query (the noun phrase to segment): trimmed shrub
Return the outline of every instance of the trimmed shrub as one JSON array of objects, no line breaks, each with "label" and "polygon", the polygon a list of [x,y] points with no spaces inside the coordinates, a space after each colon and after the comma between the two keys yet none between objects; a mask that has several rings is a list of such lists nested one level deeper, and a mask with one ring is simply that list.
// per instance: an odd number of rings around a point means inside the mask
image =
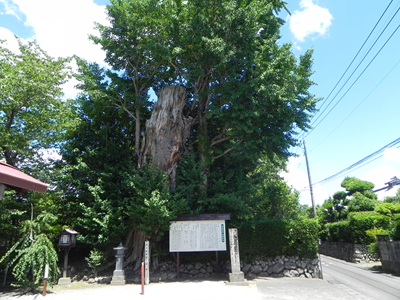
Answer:
[{"label": "trimmed shrub", "polygon": [[349,224],[349,221],[346,220],[342,221],[325,224],[324,228],[326,232],[325,236],[327,241],[336,242],[350,242],[352,238],[352,235]]},{"label": "trimmed shrub", "polygon": [[356,213],[350,213],[348,217],[350,230],[351,230],[352,234],[351,242],[355,243],[366,244],[374,243],[375,239],[367,234],[367,230],[371,230],[375,228],[381,228],[385,229],[389,227],[390,223],[390,217],[374,212],[360,212]]},{"label": "trimmed shrub", "polygon": [[241,257],[245,261],[249,261],[282,255],[308,257],[313,257],[317,254],[319,225],[316,220],[309,219],[295,220],[275,220],[267,219],[263,220],[243,223],[237,226],[239,235],[239,241]]}]

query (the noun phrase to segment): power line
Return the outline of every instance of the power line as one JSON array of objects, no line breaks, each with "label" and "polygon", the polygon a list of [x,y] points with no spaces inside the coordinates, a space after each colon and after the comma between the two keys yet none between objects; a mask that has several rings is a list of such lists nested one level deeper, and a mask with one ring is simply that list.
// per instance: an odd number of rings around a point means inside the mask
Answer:
[{"label": "power line", "polygon": [[[358,80],[364,73],[371,64],[386,45],[398,29],[399,29],[400,25],[396,27],[396,28],[390,36],[376,54],[370,61],[360,74],[354,81],[351,85],[330,110],[323,118],[314,128],[318,126],[330,113],[339,103],[354,85]],[[364,59],[369,53],[372,48],[375,44],[374,42],[374,44],[367,53],[357,67],[350,76],[349,78],[335,96],[334,100],[336,97],[342,89],[347,83],[351,76],[352,76],[359,66]],[[396,15],[399,10],[400,10],[400,6],[399,8],[396,12]]]},{"label": "power line", "polygon": [[381,156],[376,157],[372,160],[369,159],[371,159],[375,156],[382,153],[385,149],[392,147],[400,143],[400,138],[398,138],[380,149],[371,154],[367,156],[355,163],[339,172],[320,181],[313,184],[314,185],[319,184],[323,184],[335,179],[344,173],[349,171],[357,167],[357,168],[365,165],[375,160]]},{"label": "power line", "polygon": [[[321,110],[324,105],[345,75],[361,51],[378,25],[388,9],[393,1],[393,0],[392,0],[388,5],[378,20],[366,39],[346,69],[329,94],[321,106]],[[334,99],[332,99],[329,103],[327,107],[323,110],[313,122],[314,125],[315,123],[325,111],[327,109]],[[350,75],[349,79],[352,76]]]},{"label": "power line", "polygon": [[[388,23],[386,25],[362,59],[350,75],[346,81],[341,87],[340,89],[329,103],[317,117],[312,123],[311,125],[315,124],[318,120],[324,113],[329,107],[354,74],[361,64],[365,59],[387,28],[399,11],[400,7],[399,7]],[[336,88],[347,72],[361,51],[379,23],[393,1],[391,1],[384,11],[375,25],[368,36],[347,68],[331,91],[326,99],[323,103],[321,107],[322,108],[328,99]],[[357,78],[346,92],[336,103],[323,118],[320,122],[314,126],[309,132],[303,134],[300,138],[303,139],[306,137],[327,117],[343,98],[347,93],[354,85],[365,71],[387,43],[388,41],[398,29],[398,26],[390,37],[385,43],[363,71]]]},{"label": "power line", "polygon": [[320,145],[330,136],[349,118],[361,105],[376,89],[388,76],[399,64],[400,63],[400,59],[392,68],[370,92],[357,106],[353,109],[339,125],[333,130],[319,143],[313,148],[309,151],[310,153]]}]

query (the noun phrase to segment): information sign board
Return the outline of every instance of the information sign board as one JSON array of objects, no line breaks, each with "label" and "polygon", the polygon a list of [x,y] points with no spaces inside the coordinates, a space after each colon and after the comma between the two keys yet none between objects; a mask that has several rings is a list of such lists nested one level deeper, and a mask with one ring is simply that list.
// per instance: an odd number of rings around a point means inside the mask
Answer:
[{"label": "information sign board", "polygon": [[175,221],[171,222],[170,231],[170,252],[180,252],[215,251],[226,251],[226,243],[225,220],[200,220],[196,221]]}]

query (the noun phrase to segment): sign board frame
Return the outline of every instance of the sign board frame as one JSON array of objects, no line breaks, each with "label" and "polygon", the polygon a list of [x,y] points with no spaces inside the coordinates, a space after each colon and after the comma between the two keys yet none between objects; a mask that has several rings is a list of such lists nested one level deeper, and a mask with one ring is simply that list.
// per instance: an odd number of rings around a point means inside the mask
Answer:
[{"label": "sign board frame", "polygon": [[170,252],[195,252],[218,251],[226,251],[226,229],[225,220],[203,220],[199,221],[177,221],[171,222],[170,233]]},{"label": "sign board frame", "polygon": [[227,249],[226,243],[227,237],[225,220],[230,220],[230,214],[203,214],[199,215],[183,215],[171,221],[169,238],[170,252],[197,252],[220,251],[226,251]]}]

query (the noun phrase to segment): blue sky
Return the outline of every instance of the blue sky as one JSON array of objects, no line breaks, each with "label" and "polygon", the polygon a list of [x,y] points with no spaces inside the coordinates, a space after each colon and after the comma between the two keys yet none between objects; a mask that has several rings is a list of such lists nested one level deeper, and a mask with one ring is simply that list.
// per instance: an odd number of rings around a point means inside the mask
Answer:
[{"label": "blue sky", "polygon": [[[400,15],[395,15],[396,10],[400,7],[400,0],[368,1],[368,5],[362,0],[289,0],[288,7],[291,13],[282,12],[279,16],[287,21],[281,31],[281,43],[292,43],[293,52],[298,56],[310,48],[314,49],[314,74],[312,78],[317,84],[311,90],[317,97],[326,98],[317,106],[322,108],[315,118],[321,115],[308,135],[299,135],[306,140],[312,182],[316,183],[348,167],[400,137],[399,123],[400,71],[400,32],[395,31],[400,21]],[[103,24],[107,23],[105,8],[106,0],[0,0],[0,39],[7,39],[9,47],[15,49],[16,43],[12,36],[15,34],[26,40],[36,39],[44,50],[54,57],[76,54],[90,61],[102,62],[104,55],[100,48],[87,39],[88,34],[96,34],[93,23],[97,21]],[[377,188],[383,187],[394,176],[400,177],[400,149],[396,146],[392,149],[388,149],[376,160],[324,184],[316,184],[313,188],[315,203],[320,204],[335,192],[341,190],[340,184],[345,176],[353,176],[373,182]],[[282,174],[289,184],[301,192],[301,203],[311,205],[306,166],[302,149],[299,147],[292,150],[300,156],[289,159],[288,173]],[[390,2],[391,4],[357,58],[335,90],[333,89],[369,35]],[[76,83],[72,82],[64,88],[67,95],[74,95],[73,85]],[[387,192],[379,192],[379,198],[395,194],[397,187]],[[381,36],[362,63],[361,60],[380,34]],[[393,15],[393,20],[382,34],[383,29]],[[347,84],[339,91],[348,78]],[[359,63],[359,70],[354,70]],[[387,40],[386,45],[378,52]],[[354,71],[354,76],[348,76]]]}]

